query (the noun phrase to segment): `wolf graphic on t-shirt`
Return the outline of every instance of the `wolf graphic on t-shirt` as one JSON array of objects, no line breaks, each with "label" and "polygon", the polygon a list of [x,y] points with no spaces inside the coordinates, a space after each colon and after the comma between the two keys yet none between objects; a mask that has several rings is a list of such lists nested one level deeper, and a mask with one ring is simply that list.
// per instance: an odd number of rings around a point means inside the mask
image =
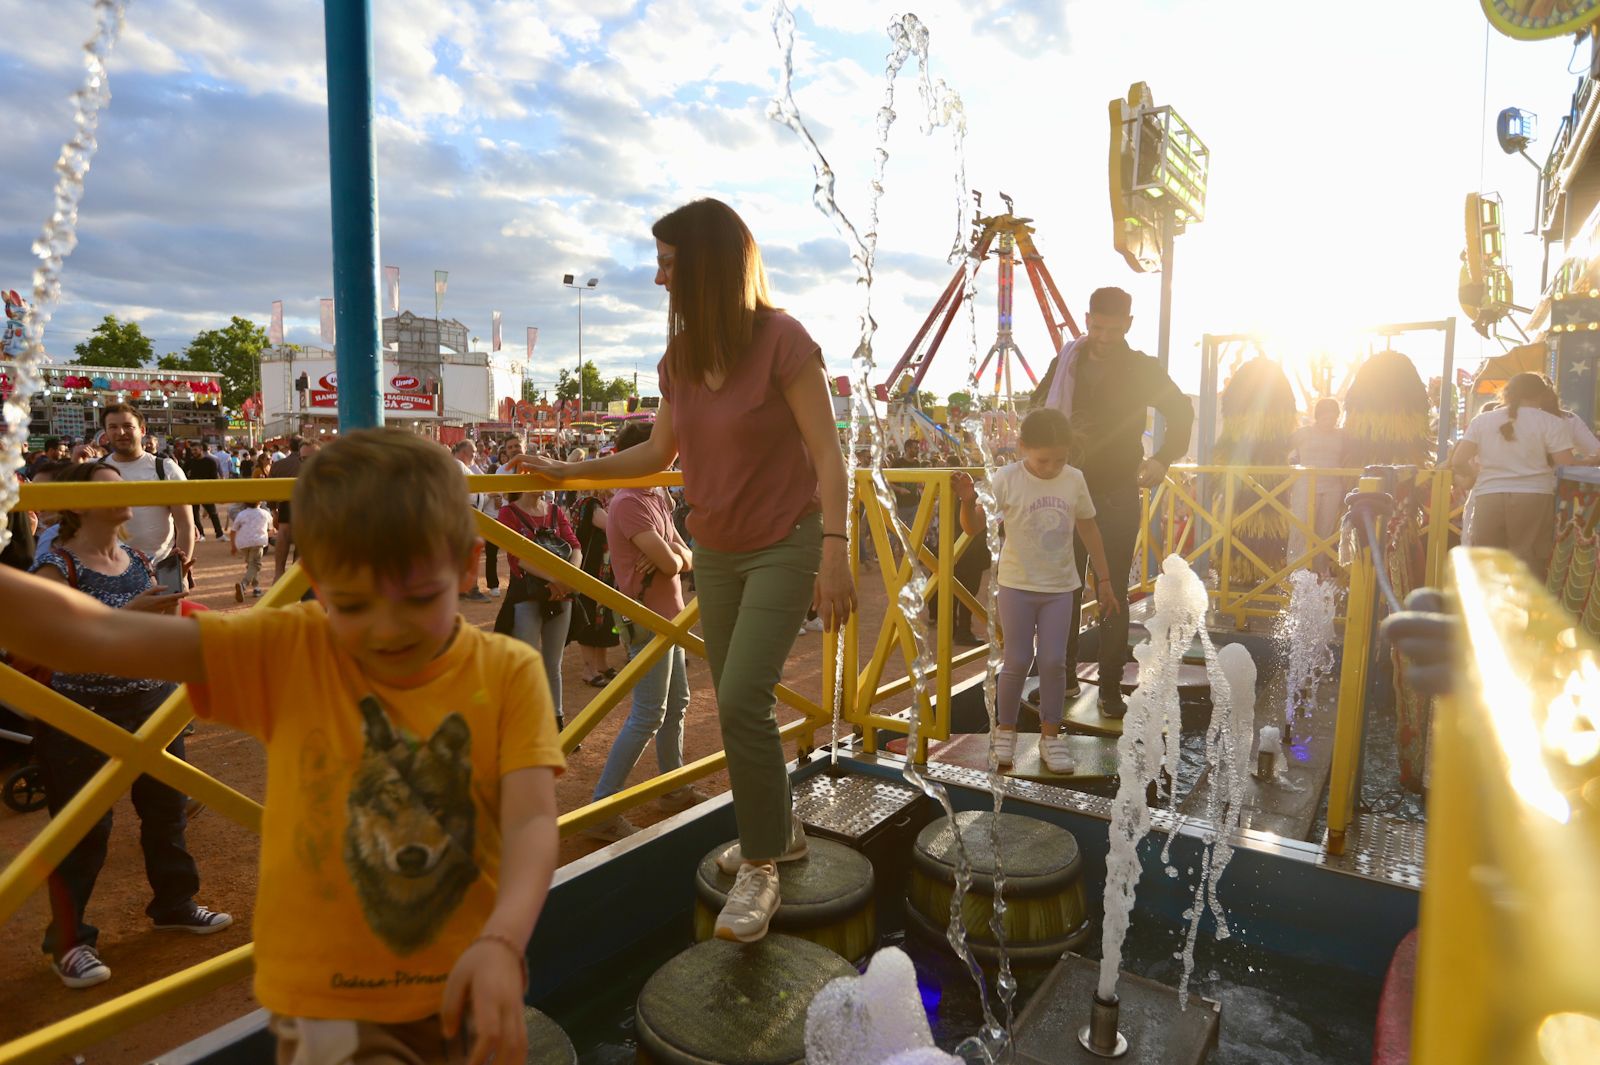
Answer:
[{"label": "wolf graphic on t-shirt", "polygon": [[428,945],[452,914],[480,872],[473,858],[475,810],[471,794],[470,729],[459,713],[447,716],[424,743],[399,735],[375,697],[361,700],[365,739],[364,751],[350,784],[344,858],[370,928],[399,956]]}]

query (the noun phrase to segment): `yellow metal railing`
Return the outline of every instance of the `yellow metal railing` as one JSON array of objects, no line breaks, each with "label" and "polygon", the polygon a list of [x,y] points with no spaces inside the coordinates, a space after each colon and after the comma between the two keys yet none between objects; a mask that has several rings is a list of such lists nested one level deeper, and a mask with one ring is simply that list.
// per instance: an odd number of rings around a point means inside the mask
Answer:
[{"label": "yellow metal railing", "polygon": [[[1347,833],[1354,816],[1359,781],[1367,683],[1377,604],[1377,559],[1365,536],[1356,536],[1348,569],[1349,585],[1340,668],[1334,742],[1330,771],[1327,816],[1329,853],[1342,854]],[[1361,492],[1379,492],[1382,486],[1377,478],[1362,478],[1358,484]]]},{"label": "yellow metal railing", "polygon": [[1441,700],[1434,718],[1425,893],[1422,898],[1412,1055],[1417,1065],[1575,1065],[1600,1062],[1600,865],[1600,648],[1529,572],[1505,552],[1470,548],[1450,554],[1450,596],[1462,622],[1455,695]]},{"label": "yellow metal railing", "polygon": [[[194,716],[182,687],[134,734],[128,733],[7,666],[0,666],[0,700],[102,751],[111,759],[0,873],[0,925],[10,919],[96,821],[145,773],[202,801],[222,815],[259,833],[260,805],[164,750]],[[54,1061],[250,974],[254,944],[247,944],[0,1046],[0,1065]],[[664,618],[481,513],[474,516],[484,537],[555,578],[658,634],[566,727],[560,741],[568,752],[629,694],[632,688],[674,643],[703,657],[704,643],[689,631],[698,619],[697,600],[675,619]],[[93,506],[217,503],[289,500],[294,483],[286,479],[244,480],[24,485],[19,506],[43,510]],[[559,817],[560,832],[565,836],[726,767],[726,753],[721,751]],[[804,716],[779,730],[805,750],[827,717],[820,704],[781,684],[777,696]],[[255,606],[268,609],[297,602],[310,584],[296,565]],[[534,477],[473,476],[468,483],[474,493],[537,490]],[[628,484],[671,485],[682,483],[680,475],[664,475]],[[581,483],[567,486],[576,489],[622,486]]]},{"label": "yellow metal railing", "polygon": [[[908,732],[906,719],[874,710],[875,705],[913,689],[914,635],[900,598],[911,577],[911,563],[895,554],[903,536],[930,575],[921,599],[939,608],[934,631],[935,667],[912,711],[919,715],[921,741],[913,757],[925,761],[928,741],[948,738],[953,670],[987,657],[987,645],[953,654],[953,606],[959,598],[980,622],[989,620],[982,602],[955,581],[954,566],[974,541],[960,532],[951,470],[886,470],[890,483],[918,485],[922,496],[909,527],[876,501],[866,472],[860,473],[857,514],[852,515],[852,570],[861,581],[861,541],[870,536],[887,602],[867,663],[859,662],[860,616],[827,638],[821,699],[814,701],[780,684],[777,697],[803,715],[779,731],[808,751],[838,700],[845,720],[863,729],[867,750],[875,749],[877,729]],[[9,918],[107,808],[144,772],[195,797],[236,822],[259,831],[260,806],[164,750],[192,716],[182,689],[132,736],[7,668],[0,667],[0,699],[105,752],[112,759],[0,874],[0,923]],[[1282,513],[1307,536],[1304,549],[1274,570],[1256,551],[1241,555],[1266,574],[1235,585],[1229,565],[1213,594],[1220,608],[1241,617],[1276,613],[1287,600],[1287,575],[1314,558],[1337,557],[1338,536],[1316,536],[1314,508],[1299,516],[1288,494],[1298,477],[1313,487],[1317,476],[1346,476],[1350,471],[1178,467],[1145,502],[1146,521],[1140,533],[1138,587],[1149,587],[1149,543],[1203,564],[1215,550],[1230,558],[1234,529],[1257,513]],[[571,720],[561,735],[563,749],[568,752],[625,699],[634,684],[674,644],[703,657],[704,643],[690,631],[698,619],[697,601],[676,618],[663,618],[483,514],[475,516],[483,538],[657,634],[650,644]],[[252,948],[247,945],[0,1047],[0,1064],[54,1060],[248,973]],[[288,500],[293,486],[289,480],[25,485],[21,505],[32,508]],[[725,767],[726,754],[721,751],[559,817],[565,836]],[[296,566],[256,606],[269,609],[296,601],[309,585]],[[534,477],[474,476],[468,482],[474,492],[538,490]],[[1448,527],[1437,519],[1429,523],[1429,572],[1442,563]],[[1449,504],[1448,475],[1424,472],[1433,487],[1431,515]],[[1222,475],[1219,503],[1203,504],[1197,477]],[[894,651],[904,656],[908,675],[884,681]],[[629,483],[652,486],[681,484],[681,476],[668,474]],[[843,674],[834,663],[843,638]],[[575,483],[576,490],[620,485]]]}]

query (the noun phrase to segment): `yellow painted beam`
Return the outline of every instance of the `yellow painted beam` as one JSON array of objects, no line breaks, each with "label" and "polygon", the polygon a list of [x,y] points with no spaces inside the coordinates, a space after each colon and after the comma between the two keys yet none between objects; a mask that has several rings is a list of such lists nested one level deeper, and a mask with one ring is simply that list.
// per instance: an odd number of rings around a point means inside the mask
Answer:
[{"label": "yellow painted beam", "polygon": [[[1333,755],[1330,773],[1327,819],[1329,852],[1343,854],[1346,833],[1353,818],[1364,716],[1367,670],[1376,601],[1376,572],[1373,554],[1364,537],[1357,537],[1356,555],[1350,570],[1347,616],[1339,682]],[[1358,489],[1364,493],[1381,491],[1381,482],[1376,478],[1361,478]]]},{"label": "yellow painted beam", "polygon": [[0,872],[0,924],[9,920],[32,892],[40,886],[76,844],[143,772],[152,767],[163,750],[193,718],[185,687],[177,689],[135,734],[140,741],[141,757],[137,760],[110,759],[89,781]]},{"label": "yellow painted beam", "polygon": [[1575,1065],[1600,1061],[1600,982],[1594,971],[1600,947],[1600,830],[1594,819],[1595,796],[1600,794],[1600,752],[1593,737],[1600,712],[1600,646],[1582,630],[1536,577],[1506,551],[1460,548],[1449,554],[1450,599],[1462,625],[1455,660],[1456,692],[1438,703],[1433,722],[1425,884],[1421,906],[1411,1060],[1418,1065]]},{"label": "yellow painted beam", "polygon": [[0,666],[0,702],[14,707],[109,756],[143,766],[143,772],[182,793],[194,797],[223,816],[259,834],[262,810],[258,803],[163,749],[154,758],[146,758],[146,748],[130,733],[97,714],[6,666]]},{"label": "yellow painted beam", "polygon": [[247,944],[97,1005],[91,1006],[62,1020],[0,1045],[0,1065],[47,1065],[106,1040],[136,1024],[157,1017],[249,975],[253,968],[253,944]]}]

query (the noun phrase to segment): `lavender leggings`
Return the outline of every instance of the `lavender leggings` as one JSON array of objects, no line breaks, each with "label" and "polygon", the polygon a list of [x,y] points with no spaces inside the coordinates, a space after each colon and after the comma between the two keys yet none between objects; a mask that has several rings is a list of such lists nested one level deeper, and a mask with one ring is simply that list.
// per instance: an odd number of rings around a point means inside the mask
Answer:
[{"label": "lavender leggings", "polygon": [[1046,723],[1058,725],[1062,719],[1067,679],[1066,649],[1075,592],[1057,593],[1034,592],[1000,586],[998,592],[1000,621],[1005,640],[1004,663],[999,674],[997,694],[997,713],[1001,727],[1014,728],[1019,716],[1022,688],[1037,647],[1041,718]]}]

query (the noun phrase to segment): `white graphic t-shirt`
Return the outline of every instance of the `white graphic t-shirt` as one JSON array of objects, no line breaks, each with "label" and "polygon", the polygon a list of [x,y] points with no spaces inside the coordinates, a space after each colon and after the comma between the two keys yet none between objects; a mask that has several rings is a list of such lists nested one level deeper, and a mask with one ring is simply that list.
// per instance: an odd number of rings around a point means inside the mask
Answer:
[{"label": "white graphic t-shirt", "polygon": [[1096,512],[1081,471],[1068,465],[1051,481],[1035,477],[1019,460],[996,471],[991,483],[1005,527],[997,577],[1001,586],[1027,591],[1063,594],[1078,589],[1081,583],[1076,573],[1073,542],[1075,522],[1081,518],[1093,518]]}]

